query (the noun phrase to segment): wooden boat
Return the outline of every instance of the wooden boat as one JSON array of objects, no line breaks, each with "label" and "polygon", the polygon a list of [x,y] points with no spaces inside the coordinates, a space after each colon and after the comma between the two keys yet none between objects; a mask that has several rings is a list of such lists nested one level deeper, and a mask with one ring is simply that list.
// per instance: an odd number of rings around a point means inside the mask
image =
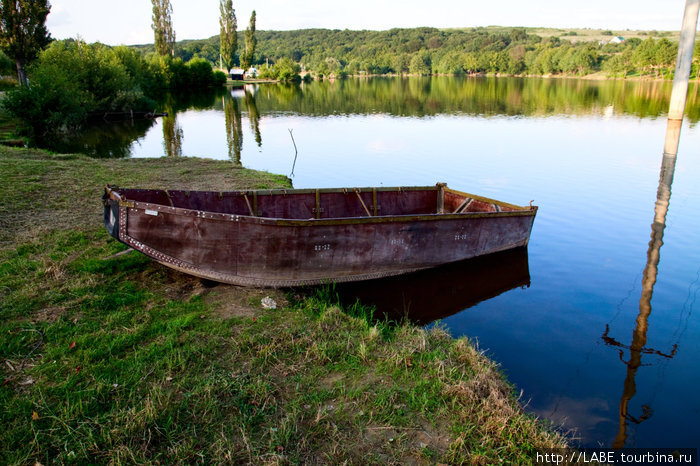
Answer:
[{"label": "wooden boat", "polygon": [[107,188],[103,197],[106,228],[113,237],[165,265],[189,274],[216,281],[245,286],[266,286],[277,287],[366,280],[401,274],[527,245],[537,210],[535,206],[519,206],[449,189],[444,183],[429,187],[310,189],[284,189],[225,192]]}]

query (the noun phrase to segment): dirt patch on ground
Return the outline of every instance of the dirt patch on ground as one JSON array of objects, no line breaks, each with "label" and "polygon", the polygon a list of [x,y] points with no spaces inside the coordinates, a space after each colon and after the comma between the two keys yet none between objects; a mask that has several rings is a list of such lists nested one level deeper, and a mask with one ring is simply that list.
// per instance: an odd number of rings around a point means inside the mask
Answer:
[{"label": "dirt patch on ground", "polygon": [[[363,429],[363,439],[369,447],[365,453],[370,454],[378,451],[395,450],[400,450],[406,453],[401,458],[400,463],[407,465],[427,464],[430,457],[429,452],[445,451],[449,446],[449,440],[447,435],[442,435],[433,427],[429,425],[424,425],[413,427],[380,426],[370,425]],[[387,462],[392,462],[388,456],[384,457]]]},{"label": "dirt patch on ground", "polygon": [[[157,284],[157,291],[162,293],[169,299],[175,301],[186,301],[194,297],[201,296],[209,309],[217,316],[223,319],[238,317],[255,317],[272,305],[278,308],[283,308],[289,305],[287,297],[283,291],[265,288],[243,287],[220,283],[188,275],[154,262],[139,272],[137,281],[144,283]],[[130,254],[138,254],[136,251]]]},{"label": "dirt patch on ground", "polygon": [[237,317],[254,317],[261,313],[265,308],[263,304],[264,299],[268,306],[274,304],[278,308],[285,307],[289,304],[286,297],[283,292],[273,289],[242,287],[224,284],[219,284],[212,282],[204,282],[204,285],[209,287],[205,295],[205,301],[216,314],[223,319],[227,319]]},{"label": "dirt patch on ground", "polygon": [[339,373],[333,373],[328,376],[323,378],[319,381],[321,386],[328,389],[332,389],[338,381],[339,382],[345,378],[345,374]]},{"label": "dirt patch on ground", "polygon": [[33,322],[41,322],[52,323],[56,321],[66,312],[66,308],[61,306],[56,307],[49,307],[43,308],[33,313],[31,317]]}]

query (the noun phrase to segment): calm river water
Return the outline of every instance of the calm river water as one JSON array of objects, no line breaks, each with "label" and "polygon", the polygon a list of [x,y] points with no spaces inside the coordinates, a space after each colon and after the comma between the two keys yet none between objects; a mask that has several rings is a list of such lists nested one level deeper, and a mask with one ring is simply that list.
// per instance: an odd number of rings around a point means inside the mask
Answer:
[{"label": "calm river water", "polygon": [[[652,235],[671,83],[529,79],[392,78],[313,83],[299,87],[264,85],[169,102],[166,108],[172,115],[153,124],[123,125],[114,130],[97,129],[80,142],[82,150],[104,155],[142,157],[177,155],[229,159],[250,168],[290,175],[297,188],[447,184],[451,187],[517,204],[533,202],[540,207],[528,250],[496,256],[429,274],[383,281],[379,285],[341,288],[345,300],[359,297],[385,311],[410,311],[413,318],[427,324],[438,317],[454,336],[467,335],[500,364],[532,412],[574,432],[582,446],[700,447],[700,317],[696,308],[700,285],[700,152],[700,99],[697,85],[691,85],[665,228],[657,224]],[[297,160],[289,129],[298,149]]]}]

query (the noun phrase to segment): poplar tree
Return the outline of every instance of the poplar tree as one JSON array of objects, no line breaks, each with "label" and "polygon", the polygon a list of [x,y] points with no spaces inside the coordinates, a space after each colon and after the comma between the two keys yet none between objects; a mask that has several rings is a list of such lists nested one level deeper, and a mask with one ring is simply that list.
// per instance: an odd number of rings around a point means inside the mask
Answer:
[{"label": "poplar tree", "polygon": [[220,55],[228,73],[235,63],[235,57],[237,46],[237,23],[234,9],[232,4],[232,0],[220,0]]},{"label": "poplar tree", "polygon": [[248,27],[245,32],[245,52],[241,56],[241,64],[242,68],[247,70],[253,63],[254,55],[257,42],[255,35],[256,12],[253,10],[250,20],[250,23]]},{"label": "poplar tree", "polygon": [[51,37],[45,25],[46,18],[50,11],[51,6],[47,0],[2,0],[0,4],[0,47],[7,56],[15,61],[19,83],[23,86],[28,86],[28,81],[25,69],[26,65],[37,57],[39,52],[51,42]]},{"label": "poplar tree", "polygon": [[153,10],[152,22],[152,27],[154,31],[155,41],[155,50],[160,56],[174,55],[175,34],[173,29],[171,20],[172,8],[170,0],[152,0]]}]

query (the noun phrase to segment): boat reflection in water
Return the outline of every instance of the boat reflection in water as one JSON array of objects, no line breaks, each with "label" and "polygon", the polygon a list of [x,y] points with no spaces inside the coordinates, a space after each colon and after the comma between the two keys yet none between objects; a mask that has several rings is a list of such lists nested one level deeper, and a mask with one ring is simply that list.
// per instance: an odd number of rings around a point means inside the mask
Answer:
[{"label": "boat reflection in water", "polygon": [[363,305],[372,306],[376,309],[374,316],[380,320],[387,318],[395,321],[407,318],[418,325],[425,325],[439,319],[445,318],[517,287],[529,287],[530,279],[527,247],[521,247],[509,250],[399,276],[368,281],[336,284],[335,290],[341,304],[351,306],[358,302]]}]

